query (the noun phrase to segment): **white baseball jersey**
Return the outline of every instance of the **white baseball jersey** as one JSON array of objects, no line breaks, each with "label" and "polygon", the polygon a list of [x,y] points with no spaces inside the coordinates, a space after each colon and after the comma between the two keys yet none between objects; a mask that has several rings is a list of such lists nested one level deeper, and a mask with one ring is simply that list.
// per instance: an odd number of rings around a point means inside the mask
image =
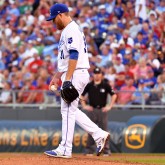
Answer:
[{"label": "white baseball jersey", "polygon": [[72,50],[77,50],[79,53],[76,69],[84,68],[87,69],[90,67],[89,64],[88,54],[87,50],[87,46],[84,34],[83,33],[80,29],[78,25],[74,22],[76,21],[73,21],[67,25],[62,32],[59,44],[58,51],[58,71],[60,72],[64,72],[68,70],[68,66],[69,56],[70,58],[69,50],[74,49]]}]

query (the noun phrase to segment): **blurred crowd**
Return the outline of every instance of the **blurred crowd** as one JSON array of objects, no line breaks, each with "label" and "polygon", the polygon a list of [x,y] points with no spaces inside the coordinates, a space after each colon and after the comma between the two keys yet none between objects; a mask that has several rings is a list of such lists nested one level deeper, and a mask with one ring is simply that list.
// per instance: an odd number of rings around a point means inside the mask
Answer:
[{"label": "blurred crowd", "polygon": [[[45,96],[53,96],[58,103],[60,100],[58,91],[55,95],[48,91],[48,85],[52,76],[57,71],[57,62],[58,44],[61,32],[56,29],[51,22],[47,22],[46,19],[49,15],[50,6],[55,3],[64,3],[68,5],[71,16],[80,26],[86,37],[90,63],[91,68],[89,70],[92,80],[92,72],[95,66],[102,68],[105,77],[114,89],[120,91],[118,98],[118,104],[142,104],[142,94],[147,104],[151,104],[151,100],[161,102],[158,104],[165,104],[165,95],[163,91],[165,90],[165,0],[74,0],[20,0],[0,0],[0,88],[2,89],[0,95],[0,103],[9,103],[13,101],[13,95],[10,93],[15,90],[16,94],[14,98],[17,103],[41,103],[45,100]],[[151,94],[151,90],[156,93]],[[29,89],[34,92],[28,92]],[[121,92],[123,91],[132,91],[130,92]],[[138,91],[144,91],[144,94]]]}]

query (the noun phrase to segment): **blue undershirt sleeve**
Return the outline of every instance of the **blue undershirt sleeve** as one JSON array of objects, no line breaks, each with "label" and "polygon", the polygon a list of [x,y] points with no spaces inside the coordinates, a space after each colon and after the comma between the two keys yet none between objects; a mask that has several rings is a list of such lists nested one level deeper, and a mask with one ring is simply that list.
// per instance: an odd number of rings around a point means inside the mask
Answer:
[{"label": "blue undershirt sleeve", "polygon": [[79,52],[76,50],[71,49],[70,51],[69,49],[70,59],[77,60],[78,60],[78,58]]}]

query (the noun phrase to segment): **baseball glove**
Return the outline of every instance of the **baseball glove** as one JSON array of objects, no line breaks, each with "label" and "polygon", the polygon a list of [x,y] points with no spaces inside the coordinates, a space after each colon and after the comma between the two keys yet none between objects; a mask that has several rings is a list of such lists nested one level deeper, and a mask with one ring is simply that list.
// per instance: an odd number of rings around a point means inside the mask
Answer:
[{"label": "baseball glove", "polygon": [[69,104],[75,100],[79,95],[77,90],[76,89],[70,81],[65,81],[63,84],[61,91],[60,91],[62,99],[68,104]]}]

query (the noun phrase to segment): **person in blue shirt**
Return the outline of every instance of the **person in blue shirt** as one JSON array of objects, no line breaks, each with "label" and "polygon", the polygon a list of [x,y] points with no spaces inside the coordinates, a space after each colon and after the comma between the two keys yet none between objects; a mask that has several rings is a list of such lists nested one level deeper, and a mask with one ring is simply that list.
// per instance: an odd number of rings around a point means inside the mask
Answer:
[{"label": "person in blue shirt", "polygon": [[138,32],[137,36],[134,40],[135,45],[139,44],[142,45],[140,44],[146,45],[147,41],[147,38],[143,37],[143,33],[142,32]]},{"label": "person in blue shirt", "polygon": [[99,24],[98,23],[99,27],[98,25],[99,31],[100,33],[107,32],[108,32],[108,28],[110,24],[109,19],[109,15],[106,11],[105,5],[100,5],[98,9],[99,9],[99,11],[97,15],[98,20]]},{"label": "person in blue shirt", "polygon": [[147,73],[147,78],[143,81],[145,81],[145,86],[147,86],[149,88],[153,88],[157,81],[157,79],[154,75],[154,71],[151,69],[152,70],[148,70]]},{"label": "person in blue shirt", "polygon": [[122,2],[117,0],[116,3],[116,4],[114,8],[114,13],[120,21],[120,19],[121,19],[124,13],[124,10],[122,6],[123,5]]},{"label": "person in blue shirt", "polygon": [[140,104],[146,103],[146,102],[150,95],[150,89],[149,88],[145,86],[145,80],[144,79],[140,79],[138,83],[138,86],[135,92],[133,93],[132,98],[132,104],[137,104],[142,105]]}]

